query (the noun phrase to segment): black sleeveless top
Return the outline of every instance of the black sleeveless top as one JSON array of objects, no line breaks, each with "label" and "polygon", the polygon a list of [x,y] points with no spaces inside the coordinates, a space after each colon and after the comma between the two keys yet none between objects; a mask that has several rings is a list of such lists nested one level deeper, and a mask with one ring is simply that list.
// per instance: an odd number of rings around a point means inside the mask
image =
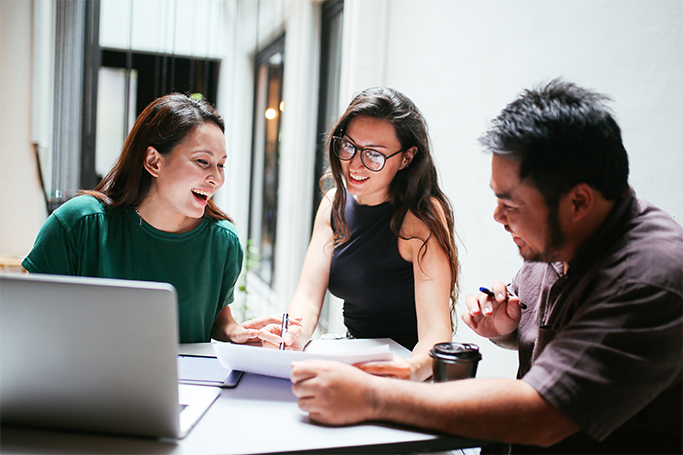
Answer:
[{"label": "black sleeveless top", "polygon": [[[417,343],[418,339],[415,300],[413,265],[402,258],[398,250],[398,237],[390,230],[390,221],[396,210],[389,201],[376,206],[364,206],[359,204],[348,191],[345,213],[350,232],[350,239],[334,249],[331,265],[329,281],[329,289],[332,294],[344,300],[344,322],[350,334],[357,338],[391,338],[411,351]],[[334,230],[334,219],[331,224]]]}]

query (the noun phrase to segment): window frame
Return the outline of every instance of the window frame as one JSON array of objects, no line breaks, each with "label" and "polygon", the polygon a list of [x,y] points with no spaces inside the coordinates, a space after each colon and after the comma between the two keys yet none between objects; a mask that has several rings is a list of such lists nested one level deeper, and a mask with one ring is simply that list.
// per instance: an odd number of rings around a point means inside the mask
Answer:
[{"label": "window frame", "polygon": [[[279,165],[281,138],[281,105],[283,98],[283,84],[285,60],[285,33],[283,33],[256,54],[254,59],[253,118],[249,202],[248,237],[258,252],[259,265],[252,270],[262,281],[272,288],[275,284],[277,253],[277,228],[279,181]],[[270,153],[275,156],[274,167],[269,171],[270,179],[265,178],[266,168],[268,126],[263,116],[265,112],[262,108],[271,104],[268,99],[272,95],[268,82],[263,87],[260,75],[261,71],[266,70],[270,71],[269,65],[278,66],[279,76],[278,90],[276,94],[278,109],[278,115],[273,119],[277,138]],[[267,252],[263,246],[263,227],[270,233],[270,244]],[[271,63],[272,59],[280,54],[280,63],[275,65]],[[265,197],[270,191],[272,200],[269,206]],[[269,209],[275,213],[266,213]],[[264,87],[266,92],[262,94]]]}]

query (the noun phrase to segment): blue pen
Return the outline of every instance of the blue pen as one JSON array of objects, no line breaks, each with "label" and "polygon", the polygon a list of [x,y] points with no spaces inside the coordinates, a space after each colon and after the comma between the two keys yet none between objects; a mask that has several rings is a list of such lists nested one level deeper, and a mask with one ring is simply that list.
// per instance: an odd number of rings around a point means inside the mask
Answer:
[{"label": "blue pen", "polygon": [[[495,299],[495,295],[492,291],[485,287],[480,287],[479,290],[484,293],[488,295],[490,297]],[[527,305],[521,302],[520,301],[520,306],[522,309],[526,309],[527,307]],[[507,296],[506,299],[507,301]]]},{"label": "blue pen", "polygon": [[284,350],[285,348],[285,343],[284,339],[288,328],[289,322],[289,318],[288,313],[284,313],[282,318],[282,322],[281,335],[282,341],[279,348],[280,350]]}]

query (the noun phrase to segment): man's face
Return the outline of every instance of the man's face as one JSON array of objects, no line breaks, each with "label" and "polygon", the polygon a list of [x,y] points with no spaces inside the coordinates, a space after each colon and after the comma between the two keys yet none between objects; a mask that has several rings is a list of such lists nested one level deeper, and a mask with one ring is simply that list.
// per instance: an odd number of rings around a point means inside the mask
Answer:
[{"label": "man's face", "polygon": [[560,252],[565,243],[565,236],[556,210],[549,209],[542,195],[528,179],[521,181],[519,177],[520,163],[519,161],[493,154],[492,163],[491,186],[497,198],[497,205],[494,211],[494,219],[504,225],[505,229],[512,234],[513,240],[518,247],[521,255],[526,261],[550,262],[561,261]]}]

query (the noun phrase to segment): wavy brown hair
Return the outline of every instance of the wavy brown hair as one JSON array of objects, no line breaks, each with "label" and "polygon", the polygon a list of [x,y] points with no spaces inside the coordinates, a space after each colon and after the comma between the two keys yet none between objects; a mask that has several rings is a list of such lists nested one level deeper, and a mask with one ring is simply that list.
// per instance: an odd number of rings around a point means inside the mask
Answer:
[{"label": "wavy brown hair", "polygon": [[[325,139],[330,167],[327,174],[321,179],[321,185],[331,174],[337,189],[345,189],[345,184],[340,161],[332,150],[332,136],[342,137],[350,121],[359,116],[370,117],[388,122],[392,125],[403,150],[407,150],[414,146],[418,148],[409,166],[399,171],[391,182],[389,190],[389,200],[397,210],[391,221],[391,230],[397,237],[408,240],[407,236],[401,235],[401,228],[406,214],[410,211],[425,224],[447,254],[451,268],[450,296],[453,304],[457,300],[459,271],[459,265],[455,240],[453,211],[449,200],[439,187],[437,171],[431,155],[431,145],[426,122],[422,114],[410,99],[394,89],[382,87],[377,87],[364,90],[354,98],[340,118],[335,121],[327,131]],[[346,191],[336,191],[332,206],[335,229],[334,244],[341,244],[348,240],[349,232],[344,211],[346,200]],[[418,259],[423,258],[426,253],[428,237],[423,242]],[[451,304],[452,321],[454,308]]]},{"label": "wavy brown hair", "polygon": [[[189,134],[196,128],[208,122],[213,122],[225,133],[225,123],[220,115],[207,101],[194,99],[179,93],[172,93],[159,98],[148,105],[138,117],[131,131],[125,141],[121,152],[115,164],[94,190],[80,192],[96,197],[107,207],[138,207],[147,195],[152,181],[152,176],[143,168],[147,149],[150,145],[163,155],[167,155]],[[210,199],[204,213],[204,218],[219,220],[232,220],[213,203]]]}]

